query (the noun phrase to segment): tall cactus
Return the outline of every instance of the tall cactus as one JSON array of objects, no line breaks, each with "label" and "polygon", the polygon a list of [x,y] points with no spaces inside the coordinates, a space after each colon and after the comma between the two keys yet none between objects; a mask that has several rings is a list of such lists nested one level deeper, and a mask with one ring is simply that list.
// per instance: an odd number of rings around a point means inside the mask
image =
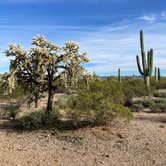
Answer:
[{"label": "tall cactus", "polygon": [[121,84],[121,71],[119,67],[118,70],[118,80]]},{"label": "tall cactus", "polygon": [[162,79],[161,78],[160,68],[158,68],[158,80]]},{"label": "tall cactus", "polygon": [[156,83],[161,79],[160,68],[155,67],[155,79]]},{"label": "tall cactus", "polygon": [[161,79],[160,70],[160,68],[155,67],[155,79],[156,83]]},{"label": "tall cactus", "polygon": [[138,54],[136,57],[138,69],[140,73],[144,78],[145,84],[146,82],[147,90],[150,91],[150,78],[152,74],[153,66],[153,49],[149,49],[151,50],[147,52],[147,59],[146,56],[144,48],[144,35],[142,29],[140,32],[140,44],[141,48],[142,62],[142,70],[141,67],[140,60]]},{"label": "tall cactus", "polygon": [[158,80],[158,69],[159,68],[155,67],[155,81],[157,84]]}]

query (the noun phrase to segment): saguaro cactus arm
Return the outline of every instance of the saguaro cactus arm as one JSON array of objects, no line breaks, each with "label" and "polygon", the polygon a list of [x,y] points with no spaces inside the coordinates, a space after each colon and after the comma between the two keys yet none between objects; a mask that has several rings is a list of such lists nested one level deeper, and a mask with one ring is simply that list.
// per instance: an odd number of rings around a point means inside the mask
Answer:
[{"label": "saguaro cactus arm", "polygon": [[139,56],[137,55],[136,57],[138,69],[141,75],[144,75],[144,73],[142,69],[141,68]]},{"label": "saguaro cactus arm", "polygon": [[146,69],[146,57],[144,47],[144,35],[142,29],[140,32],[140,41],[141,49],[142,61],[142,65],[144,72]]}]

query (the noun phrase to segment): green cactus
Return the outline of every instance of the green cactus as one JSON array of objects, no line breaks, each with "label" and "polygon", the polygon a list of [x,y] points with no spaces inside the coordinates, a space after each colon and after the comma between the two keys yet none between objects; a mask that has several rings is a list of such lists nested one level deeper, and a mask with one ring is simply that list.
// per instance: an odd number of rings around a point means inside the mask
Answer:
[{"label": "green cactus", "polygon": [[118,70],[118,80],[121,84],[121,71],[119,67]]},{"label": "green cactus", "polygon": [[155,67],[155,81],[157,84],[158,80],[158,69],[159,68]]},{"label": "green cactus", "polygon": [[153,49],[149,49],[151,50],[147,52],[147,59],[146,56],[144,48],[144,35],[142,29],[140,32],[140,43],[141,47],[142,63],[142,70],[141,67],[140,60],[138,54],[136,57],[138,69],[140,73],[144,78],[144,80],[146,84],[148,92],[150,91],[150,78],[152,74],[153,66]]},{"label": "green cactus", "polygon": [[160,68],[155,67],[155,79],[156,83],[161,79],[160,70]]},{"label": "green cactus", "polygon": [[158,80],[162,79],[161,78],[160,68],[158,68]]}]

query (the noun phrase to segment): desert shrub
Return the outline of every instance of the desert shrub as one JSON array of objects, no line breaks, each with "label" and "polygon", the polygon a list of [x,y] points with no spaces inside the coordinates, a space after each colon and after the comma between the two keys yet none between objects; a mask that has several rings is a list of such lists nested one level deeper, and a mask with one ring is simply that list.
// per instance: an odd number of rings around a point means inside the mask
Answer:
[{"label": "desert shrub", "polygon": [[8,100],[13,99],[18,100],[22,100],[23,96],[24,96],[24,92],[22,88],[20,87],[22,86],[16,85],[15,91],[14,89],[13,92],[8,94],[9,95],[4,95],[4,84],[2,79],[0,79],[0,100]]},{"label": "desert shrub", "polygon": [[132,111],[135,112],[142,111],[144,108],[143,104],[142,103],[142,102],[138,103],[134,103],[131,108]]},{"label": "desert shrub", "polygon": [[56,101],[54,105],[54,110],[55,108],[58,109],[65,109],[67,106],[67,101],[68,101],[70,97],[71,96],[67,95],[63,97],[62,97],[57,101]]},{"label": "desert shrub", "polygon": [[161,78],[161,81],[160,79],[156,85],[155,84],[156,88],[157,89],[166,89],[166,78],[162,77],[164,78]]},{"label": "desert shrub", "polygon": [[140,107],[147,108],[151,107],[149,106],[155,103],[154,102],[153,100],[140,100],[133,102],[133,105],[131,106],[139,106],[140,104]]},{"label": "desert shrub", "polygon": [[166,93],[162,92],[156,92],[153,94],[155,97],[166,98]]},{"label": "desert shrub", "polygon": [[144,83],[144,80],[142,79],[133,79],[128,78],[124,79],[122,84],[123,86],[124,93],[126,94],[130,93],[133,97],[138,97],[147,95],[147,92],[146,87]]},{"label": "desert shrub", "polygon": [[96,124],[100,124],[109,123],[113,118],[117,116],[121,116],[125,117],[129,119],[131,118],[131,113],[129,109],[123,106],[124,104],[124,96],[121,84],[118,81],[114,80],[95,80],[90,83],[88,88],[87,89],[86,85],[82,84],[77,91],[76,95],[73,96],[68,100],[67,104],[68,108],[66,109],[66,113],[67,117],[73,120],[73,122],[77,122],[81,120],[82,119],[88,121],[92,121]]},{"label": "desert shrub", "polygon": [[53,110],[50,114],[46,114],[44,110],[40,110],[38,111],[32,112],[24,116],[19,119],[18,118],[18,123],[21,128],[29,130],[32,129],[37,129],[45,127],[56,126],[56,123],[58,119],[60,116],[60,114],[58,110],[57,109],[53,109]]},{"label": "desert shrub", "polygon": [[147,95],[147,93],[145,85],[143,80],[142,79],[138,79],[126,78],[127,79],[123,79],[122,83],[123,91],[125,95],[125,105],[127,106],[131,106],[132,104],[132,98],[134,97],[138,97]]},{"label": "desert shrub", "polygon": [[19,105],[9,105],[7,106],[2,109],[1,108],[0,114],[1,118],[14,118],[15,120],[16,115],[20,112]]},{"label": "desert shrub", "polygon": [[164,112],[166,112],[166,100],[161,100],[157,99],[159,100],[149,100],[137,101],[133,103],[132,108],[133,108],[132,110],[134,110],[135,107],[140,106],[144,108],[150,108],[151,112],[161,112],[159,113]]},{"label": "desert shrub", "polygon": [[155,112],[153,113],[157,112],[161,112],[160,113],[166,112],[166,101],[164,100],[159,100],[157,101],[156,101],[152,104],[150,106],[151,112]]}]

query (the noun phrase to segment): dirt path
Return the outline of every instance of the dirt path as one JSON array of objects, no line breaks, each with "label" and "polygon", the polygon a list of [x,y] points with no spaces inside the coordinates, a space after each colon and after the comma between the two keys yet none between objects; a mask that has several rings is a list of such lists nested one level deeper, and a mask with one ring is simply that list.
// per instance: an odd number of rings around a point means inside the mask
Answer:
[{"label": "dirt path", "polygon": [[101,165],[110,166],[166,166],[166,114],[158,114],[134,113],[135,117],[130,124],[122,128],[121,124],[110,127],[101,127],[82,129],[71,132],[59,133],[55,131],[44,131],[22,132],[17,132],[13,131],[12,124],[7,121],[0,121],[0,166],[40,166],[46,166],[103,166]]}]

